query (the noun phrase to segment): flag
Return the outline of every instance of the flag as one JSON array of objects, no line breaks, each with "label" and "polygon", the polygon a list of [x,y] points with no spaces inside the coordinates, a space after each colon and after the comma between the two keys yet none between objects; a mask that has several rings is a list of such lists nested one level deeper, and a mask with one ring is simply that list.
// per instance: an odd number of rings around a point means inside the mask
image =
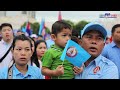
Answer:
[{"label": "flag", "polygon": [[61,10],[60,12],[59,10],[58,21],[62,20]]},{"label": "flag", "polygon": [[40,25],[38,35],[42,35],[42,30],[43,32],[45,20],[43,19],[42,18]]},{"label": "flag", "polygon": [[26,32],[26,28],[24,27],[22,27],[22,32],[25,33]]},{"label": "flag", "polygon": [[112,41],[112,35],[110,38],[110,44]]},{"label": "flag", "polygon": [[32,35],[30,24],[29,20],[26,25],[26,31],[30,37],[31,33]]},{"label": "flag", "polygon": [[42,35],[45,40],[46,31],[45,20],[46,19],[42,19],[40,25],[38,35]]},{"label": "flag", "polygon": [[45,41],[46,31],[46,30],[45,23],[42,31],[42,35]]},{"label": "flag", "polygon": [[68,41],[62,54],[60,59],[63,61],[66,59],[67,60],[75,66],[78,66],[79,67],[91,57],[91,55],[78,44],[75,42],[71,40],[68,40]]}]

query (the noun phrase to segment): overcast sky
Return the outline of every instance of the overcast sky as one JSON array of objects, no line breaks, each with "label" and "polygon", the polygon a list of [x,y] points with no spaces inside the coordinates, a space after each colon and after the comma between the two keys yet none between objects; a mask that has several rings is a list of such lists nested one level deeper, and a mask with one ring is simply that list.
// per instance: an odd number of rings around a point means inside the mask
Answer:
[{"label": "overcast sky", "polygon": [[[120,14],[120,11],[61,11],[62,17],[62,19],[65,19],[70,20],[74,22],[77,22],[82,20],[93,21],[97,21],[99,19],[99,15],[102,14],[108,13],[113,14]],[[50,22],[48,21],[53,22],[57,20],[58,20],[58,12],[60,11],[36,11],[36,17],[37,21],[41,21],[41,18],[45,18],[46,19],[44,20]]]},{"label": "overcast sky", "polygon": [[[120,14],[120,11],[61,11],[62,17],[62,19],[70,20],[74,22],[77,22],[82,20],[91,21],[96,21],[100,19],[99,16],[101,14],[109,13],[112,14]],[[36,11],[36,18],[39,23],[41,20],[41,18],[44,18],[46,22],[56,22],[54,21],[58,20],[58,15],[59,11]],[[10,11],[7,13],[9,16],[13,16],[19,14],[19,12],[14,11]]]}]

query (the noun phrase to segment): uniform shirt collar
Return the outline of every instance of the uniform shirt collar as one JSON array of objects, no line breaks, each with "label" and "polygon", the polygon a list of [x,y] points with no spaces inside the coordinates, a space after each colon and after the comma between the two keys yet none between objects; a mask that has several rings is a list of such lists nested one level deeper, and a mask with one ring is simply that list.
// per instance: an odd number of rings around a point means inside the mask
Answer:
[{"label": "uniform shirt collar", "polygon": [[[23,74],[16,68],[15,63],[13,66],[13,70],[15,70],[15,73],[14,71],[15,76],[19,74]],[[29,65],[28,66],[28,70],[24,76],[28,76],[29,74],[31,77],[32,74],[30,69],[31,69]]]},{"label": "uniform shirt collar", "polygon": [[95,66],[99,66],[100,61],[102,60],[104,62],[106,61],[102,58],[101,53],[99,56],[92,61],[91,61],[89,65],[93,64],[94,62]]},{"label": "uniform shirt collar", "polygon": [[113,47],[117,47],[116,43],[113,41],[111,43],[112,48]]}]

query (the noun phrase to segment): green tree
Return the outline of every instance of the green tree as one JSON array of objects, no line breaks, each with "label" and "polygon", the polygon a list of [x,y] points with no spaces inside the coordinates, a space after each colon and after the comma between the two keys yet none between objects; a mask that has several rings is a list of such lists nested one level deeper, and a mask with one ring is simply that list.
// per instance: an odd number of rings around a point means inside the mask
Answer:
[{"label": "green tree", "polygon": [[33,33],[38,35],[39,28],[39,24],[40,23],[36,22],[34,23],[33,24]]},{"label": "green tree", "polygon": [[[31,30],[32,28],[33,32],[32,30],[33,34],[37,34],[38,35],[40,24],[38,22],[32,23],[30,21]],[[50,33],[50,30],[47,26],[46,29],[46,33]],[[21,27],[22,30],[22,27],[26,27],[26,21]]]},{"label": "green tree", "polygon": [[[78,32],[82,32],[81,31],[84,27],[85,25],[89,23],[90,22],[84,21],[79,21],[74,27],[75,30],[78,30]],[[79,34],[80,36],[80,33]]]},{"label": "green tree", "polygon": [[46,29],[46,33],[50,34],[50,30],[47,26]]},{"label": "green tree", "polygon": [[63,20],[65,21],[71,25],[72,27],[73,29],[74,27],[74,23],[72,21],[68,20]]}]

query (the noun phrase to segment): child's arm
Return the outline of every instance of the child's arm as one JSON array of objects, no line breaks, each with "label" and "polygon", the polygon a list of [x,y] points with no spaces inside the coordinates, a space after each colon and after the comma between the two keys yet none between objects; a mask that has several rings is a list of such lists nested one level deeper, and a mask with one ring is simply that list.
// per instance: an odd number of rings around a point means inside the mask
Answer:
[{"label": "child's arm", "polygon": [[48,76],[59,76],[64,74],[64,67],[61,65],[60,65],[54,70],[50,70],[50,69],[46,67],[42,67],[42,74]]}]

